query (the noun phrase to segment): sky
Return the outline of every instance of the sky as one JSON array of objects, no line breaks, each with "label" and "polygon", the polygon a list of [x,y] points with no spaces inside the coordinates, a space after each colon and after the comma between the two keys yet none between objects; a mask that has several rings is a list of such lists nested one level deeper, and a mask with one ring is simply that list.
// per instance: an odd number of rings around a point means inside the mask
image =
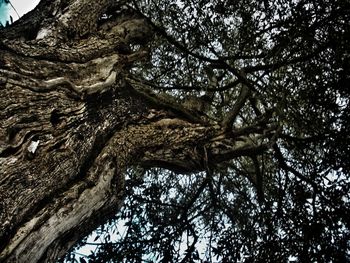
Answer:
[{"label": "sky", "polygon": [[[12,4],[17,11],[20,16],[22,16],[26,13],[33,9],[40,1],[41,0],[10,0]],[[9,20],[9,15],[11,15],[14,21],[19,19],[18,15],[16,13],[13,9],[10,4],[5,4],[5,0],[0,0],[0,22],[4,25],[5,25],[7,20]]]}]

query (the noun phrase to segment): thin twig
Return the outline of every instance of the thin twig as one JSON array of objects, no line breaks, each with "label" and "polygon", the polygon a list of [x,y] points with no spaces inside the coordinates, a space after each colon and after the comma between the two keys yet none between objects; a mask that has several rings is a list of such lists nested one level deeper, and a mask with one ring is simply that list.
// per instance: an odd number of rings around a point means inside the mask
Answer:
[{"label": "thin twig", "polygon": [[17,15],[19,19],[20,17],[20,16],[16,9],[11,2],[10,0],[9,3]]},{"label": "thin twig", "polygon": [[224,119],[222,123],[222,126],[225,132],[228,132],[232,130],[233,123],[234,123],[240,111],[249,97],[251,93],[249,88],[245,85],[243,85],[238,98],[232,109],[227,115]]}]

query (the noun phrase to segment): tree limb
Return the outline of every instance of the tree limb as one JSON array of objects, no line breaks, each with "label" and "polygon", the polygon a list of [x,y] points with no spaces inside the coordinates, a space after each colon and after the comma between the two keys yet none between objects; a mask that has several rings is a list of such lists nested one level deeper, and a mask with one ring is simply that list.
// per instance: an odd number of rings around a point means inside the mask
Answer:
[{"label": "tree limb", "polygon": [[247,86],[243,85],[241,89],[240,93],[237,100],[232,109],[227,115],[222,122],[222,126],[224,131],[227,132],[231,131],[232,129],[233,124],[235,121],[240,111],[249,97],[251,93],[249,88]]}]

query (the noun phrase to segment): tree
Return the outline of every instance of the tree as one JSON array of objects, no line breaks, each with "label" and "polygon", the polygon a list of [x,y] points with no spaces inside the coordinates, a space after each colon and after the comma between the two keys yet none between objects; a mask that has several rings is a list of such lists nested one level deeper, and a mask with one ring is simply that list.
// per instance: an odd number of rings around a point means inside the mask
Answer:
[{"label": "tree", "polygon": [[[140,262],[145,254],[156,253],[163,262],[177,261],[192,262],[200,257],[196,247],[201,235],[208,240],[208,260],[217,255],[223,262],[253,262],[286,261],[291,255],[302,261],[345,261],[349,259],[349,159],[349,94],[347,86],[349,79],[349,4],[345,1],[279,1],[275,4],[268,1],[135,1],[131,4],[125,1],[42,0],[37,8],[12,25],[0,30],[0,166],[0,260],[7,262],[51,262],[64,255],[75,243],[121,210],[118,217],[128,219],[130,232],[121,247],[106,240],[96,255],[91,255],[90,261],[117,259]],[[190,239],[186,252],[180,255],[174,246],[185,232]],[[160,171],[155,168],[165,168],[172,172]],[[177,198],[172,197],[170,191],[177,192]],[[130,171],[133,175],[124,179]]]}]

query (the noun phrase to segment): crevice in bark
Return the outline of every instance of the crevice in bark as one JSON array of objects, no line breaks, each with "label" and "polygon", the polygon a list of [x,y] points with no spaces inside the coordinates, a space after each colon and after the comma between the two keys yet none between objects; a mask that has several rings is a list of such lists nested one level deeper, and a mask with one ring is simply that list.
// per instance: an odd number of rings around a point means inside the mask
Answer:
[{"label": "crevice in bark", "polygon": [[[85,180],[86,174],[108,141],[118,129],[123,127],[125,124],[125,120],[132,121],[133,117],[120,113],[123,117],[119,116],[120,124],[115,123],[111,123],[111,126],[103,132],[96,131],[89,149],[88,154],[83,154],[82,163],[80,166],[80,171],[76,170],[77,174],[73,177],[62,187],[58,188],[54,191],[48,192],[46,196],[33,207],[31,209],[31,214],[35,215],[46,208],[48,204],[52,203],[54,199],[59,197],[65,190],[68,190],[81,181],[87,183],[87,188],[95,186],[93,178]],[[112,101],[106,102],[99,104],[99,100],[87,102],[87,104],[94,103],[88,107],[96,112],[88,113],[87,111],[87,120],[94,126],[99,126],[103,120],[103,116],[107,117],[99,111],[108,109],[112,103]],[[130,95],[124,94],[125,101],[124,103],[121,94],[118,101],[119,106],[128,103],[130,107]],[[138,105],[134,107],[139,113],[135,112],[136,113],[135,117],[139,118],[142,102],[135,100],[134,103]],[[31,218],[24,217],[18,224],[22,225]],[[51,151],[60,145],[54,145],[56,146],[50,149]],[[3,238],[3,244],[7,243]],[[133,122],[137,123],[139,121],[136,120]],[[64,144],[62,141],[58,144]],[[118,115],[114,117],[118,119]],[[11,230],[17,232],[16,229]],[[85,136],[89,136],[87,133]]]}]

